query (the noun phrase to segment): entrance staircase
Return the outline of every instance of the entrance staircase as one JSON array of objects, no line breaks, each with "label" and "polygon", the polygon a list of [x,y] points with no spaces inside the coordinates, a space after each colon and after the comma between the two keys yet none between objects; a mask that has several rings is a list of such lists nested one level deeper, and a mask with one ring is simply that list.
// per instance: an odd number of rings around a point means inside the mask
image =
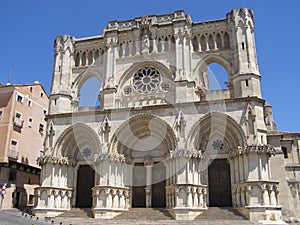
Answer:
[{"label": "entrance staircase", "polygon": [[53,224],[68,225],[72,224],[73,225],[98,225],[102,224],[109,225],[131,225],[135,224],[144,225],[188,225],[260,225],[260,223],[246,220],[245,218],[241,216],[238,212],[231,208],[210,207],[210,208],[192,221],[177,221],[173,219],[166,209],[160,208],[132,208],[125,212],[110,220],[96,219],[92,218],[91,209],[73,208],[69,211],[53,219]]}]

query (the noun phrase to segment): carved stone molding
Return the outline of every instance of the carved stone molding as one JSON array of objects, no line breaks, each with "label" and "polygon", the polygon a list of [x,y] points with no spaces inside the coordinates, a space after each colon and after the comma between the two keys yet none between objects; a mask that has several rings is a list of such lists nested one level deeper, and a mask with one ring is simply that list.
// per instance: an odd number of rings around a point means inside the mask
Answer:
[{"label": "carved stone molding", "polygon": [[230,158],[239,157],[239,156],[248,154],[254,152],[258,154],[266,154],[269,156],[275,155],[275,150],[273,146],[269,145],[249,145],[245,147],[240,147],[240,145],[237,149],[233,150],[230,151],[229,156]]},{"label": "carved stone molding", "polygon": [[58,155],[59,156],[44,155],[46,156],[42,156],[37,159],[38,166],[39,165],[41,166],[48,163],[54,164],[69,165],[70,161],[67,157],[65,157]]}]

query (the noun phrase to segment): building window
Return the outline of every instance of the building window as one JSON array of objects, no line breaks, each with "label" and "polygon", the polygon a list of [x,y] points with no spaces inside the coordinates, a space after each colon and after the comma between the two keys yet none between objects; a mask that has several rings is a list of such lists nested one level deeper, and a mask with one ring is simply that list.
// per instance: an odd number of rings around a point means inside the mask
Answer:
[{"label": "building window", "polygon": [[40,94],[41,98],[43,97],[43,93]]},{"label": "building window", "polygon": [[32,107],[32,101],[30,100],[28,100],[28,107]]},{"label": "building window", "polygon": [[30,92],[34,91],[33,90],[33,87],[30,87]]},{"label": "building window", "polygon": [[11,144],[9,153],[9,157],[16,159],[18,159],[18,155],[17,146],[18,142],[14,140],[11,140]]},{"label": "building window", "polygon": [[21,103],[23,102],[23,97],[21,95],[17,95],[17,101]]},{"label": "building window", "polygon": [[2,120],[3,115],[3,111],[0,111],[0,120]]},{"label": "building window", "polygon": [[282,151],[285,159],[288,158],[288,154],[287,149],[286,147],[282,147]]},{"label": "building window", "polygon": [[32,125],[32,118],[29,118],[28,121],[28,127],[30,127],[31,129]]},{"label": "building window", "polygon": [[15,116],[14,121],[14,125],[20,128],[24,127],[23,126],[23,122],[25,122],[20,118],[22,117],[20,113],[16,113]]},{"label": "building window", "polygon": [[47,110],[44,110],[44,115],[48,114],[47,113]]},{"label": "building window", "polygon": [[41,124],[39,126],[39,131],[42,135],[44,131],[44,126],[45,125]]}]

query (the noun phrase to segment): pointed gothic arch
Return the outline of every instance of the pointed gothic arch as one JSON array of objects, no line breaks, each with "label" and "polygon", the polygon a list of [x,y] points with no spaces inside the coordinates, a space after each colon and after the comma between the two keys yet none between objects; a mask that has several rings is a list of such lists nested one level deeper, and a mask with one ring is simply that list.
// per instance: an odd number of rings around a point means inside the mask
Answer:
[{"label": "pointed gothic arch", "polygon": [[[226,145],[227,150],[236,149],[240,146],[245,146],[246,142],[246,136],[244,132],[240,126],[233,118],[228,115],[218,112],[210,112],[203,116],[192,128],[190,133],[188,137],[187,146],[188,149],[196,149],[204,151],[208,148],[208,145],[214,145],[213,148],[220,148],[224,145]],[[217,150],[223,150],[219,149]]]},{"label": "pointed gothic arch", "polygon": [[[150,151],[154,148],[162,144],[167,148],[167,151],[175,150],[177,146],[177,139],[175,134],[172,128],[167,122],[160,118],[154,115],[146,114],[139,114],[131,117],[126,121],[122,124],[119,127],[116,131],[111,140],[111,145],[110,152],[117,152],[123,154],[125,149],[135,149],[141,147],[144,141],[148,138],[153,138],[147,143],[152,145],[150,146],[145,146],[146,150]],[[157,142],[153,142],[154,138]]]},{"label": "pointed gothic arch", "polygon": [[54,147],[54,153],[52,153],[56,156],[59,155],[70,158],[71,159],[76,159],[79,150],[85,147],[90,148],[92,152],[89,154],[96,154],[101,152],[101,143],[99,138],[95,131],[89,126],[85,124],[81,123],[77,123],[75,124],[70,126],[64,131],[62,133],[57,140]]},{"label": "pointed gothic arch", "polygon": [[162,77],[162,79],[169,80],[167,81],[173,80],[172,74],[168,67],[165,65],[157,61],[144,61],[142,62],[137,62],[130,66],[123,74],[118,81],[116,81],[118,84],[118,93],[120,93],[120,91],[127,81],[131,79],[131,78],[134,74],[136,72],[141,68],[146,67],[152,67],[158,70],[160,73]]}]

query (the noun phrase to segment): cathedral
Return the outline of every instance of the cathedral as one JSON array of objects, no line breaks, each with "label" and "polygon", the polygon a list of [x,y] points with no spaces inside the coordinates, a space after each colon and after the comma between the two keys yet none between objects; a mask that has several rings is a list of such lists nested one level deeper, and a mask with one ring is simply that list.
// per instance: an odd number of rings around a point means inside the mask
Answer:
[{"label": "cathedral", "polygon": [[[194,220],[210,207],[231,207],[250,220],[279,222],[285,217],[300,217],[299,192],[300,172],[299,155],[300,133],[277,131],[273,117],[272,108],[262,96],[260,83],[261,77],[257,61],[254,31],[254,15],[252,10],[241,8],[227,13],[224,19],[195,23],[190,16],[181,10],[169,14],[144,16],[124,21],[109,21],[101,35],[77,39],[68,35],[58,36],[55,41],[54,66],[44,149],[44,155],[38,158],[38,163],[42,167],[40,187],[35,189],[36,205],[34,212],[36,216],[55,217],[73,208],[89,208],[96,219],[111,219],[135,207],[164,208],[177,220]],[[89,78],[96,78],[101,85],[98,95],[100,105],[92,107],[80,107],[80,91]],[[211,64],[217,64],[226,71],[226,86],[212,89],[213,75],[210,70]]]}]

